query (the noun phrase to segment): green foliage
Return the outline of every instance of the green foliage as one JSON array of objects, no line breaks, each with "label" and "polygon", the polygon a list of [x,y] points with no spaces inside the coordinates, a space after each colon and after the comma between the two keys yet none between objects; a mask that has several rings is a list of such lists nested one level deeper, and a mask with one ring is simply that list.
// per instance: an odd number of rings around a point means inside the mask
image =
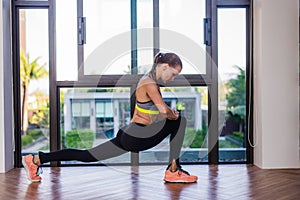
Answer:
[{"label": "green foliage", "polygon": [[176,104],[176,109],[179,111],[185,110],[185,103],[180,101],[179,100]]},{"label": "green foliage", "polygon": [[36,91],[33,93],[36,99],[36,106],[34,107],[28,107],[28,110],[32,110],[33,111],[33,115],[27,120],[32,124],[37,124],[41,127],[49,127],[49,95],[44,93],[40,91]]},{"label": "green foliage", "polygon": [[190,146],[191,148],[195,148],[206,147],[206,144],[204,144],[205,142],[205,138],[207,133],[207,129],[205,128],[204,128],[200,130],[197,130],[195,138]]},{"label": "green foliage", "polygon": [[237,106],[245,106],[246,102],[246,75],[245,70],[237,66],[236,67],[239,71],[239,73],[236,78],[230,79],[226,84],[227,87],[229,91],[227,95],[226,94],[227,106],[230,110],[231,109]]},{"label": "green foliage", "polygon": [[240,122],[241,120],[245,119],[246,111],[246,105],[239,105],[237,106],[236,106],[232,108],[229,110],[228,111],[228,116],[234,118],[232,119],[236,119],[236,122]]},{"label": "green foliage", "polygon": [[239,71],[239,72],[236,78],[231,79],[226,83],[226,87],[227,87],[229,92],[226,94],[227,106],[227,117],[233,119],[235,122],[240,124],[239,131],[242,131],[243,126],[246,116],[246,75],[245,70],[237,66],[235,66]]},{"label": "green foliage", "polygon": [[183,143],[183,147],[198,148],[200,148],[206,146],[204,143],[203,145],[207,131],[207,128],[203,127],[203,129],[199,130],[198,130],[191,128],[187,128],[186,130],[185,137]]},{"label": "green foliage", "polygon": [[42,136],[43,136],[43,132],[39,129],[31,129],[33,130],[29,130],[28,129],[27,134],[33,138],[35,140]]},{"label": "green foliage", "polygon": [[219,140],[219,148],[239,148],[239,146],[229,141],[223,140]]},{"label": "green foliage", "polygon": [[233,132],[232,134],[225,136],[232,139],[233,140],[237,141],[239,143],[243,144],[244,142],[244,133],[242,132]]},{"label": "green foliage", "polygon": [[49,73],[45,68],[46,64],[40,65],[39,62],[41,58],[42,57],[39,57],[35,58],[31,63],[30,60],[29,54],[26,55],[22,50],[20,56],[20,61],[21,65],[20,72],[22,84],[25,84],[27,87],[31,79],[32,80],[36,80],[44,77],[48,77]]},{"label": "green foliage", "polygon": [[97,92],[97,93],[112,92],[113,92],[113,88],[93,88],[91,89],[86,89],[86,92],[91,93]]},{"label": "green foliage", "polygon": [[37,109],[32,116],[28,121],[32,124],[37,124],[41,127],[49,127],[49,108],[41,109],[42,108],[38,109]]},{"label": "green foliage", "polygon": [[182,146],[185,148],[190,146],[190,145],[193,141],[195,137],[196,133],[196,130],[192,128],[187,128],[185,134],[183,144]]},{"label": "green foliage", "polygon": [[33,137],[30,135],[23,135],[21,136],[22,144],[23,147],[33,142]]},{"label": "green foliage", "polygon": [[93,144],[95,138],[95,134],[93,131],[89,130],[71,130],[66,133],[66,139],[65,137],[66,143],[66,148],[78,148],[83,149],[90,148],[94,145]]},{"label": "green foliage", "polygon": [[21,90],[23,94],[21,98],[22,118],[22,126],[23,134],[27,135],[26,134],[28,126],[28,118],[27,120],[28,112],[28,90],[29,84],[31,80],[37,80],[41,78],[48,77],[49,73],[45,68],[46,64],[45,62],[42,66],[39,64],[41,57],[39,57],[35,58],[31,63],[31,60],[28,53],[27,56],[22,50],[20,53],[20,72],[21,86]]},{"label": "green foliage", "polygon": [[195,90],[195,92],[201,93],[201,105],[208,105],[208,99],[209,99],[208,95],[208,91],[207,87],[196,87]]},{"label": "green foliage", "polygon": [[40,151],[50,150],[49,144],[47,144],[47,145],[38,149]]}]

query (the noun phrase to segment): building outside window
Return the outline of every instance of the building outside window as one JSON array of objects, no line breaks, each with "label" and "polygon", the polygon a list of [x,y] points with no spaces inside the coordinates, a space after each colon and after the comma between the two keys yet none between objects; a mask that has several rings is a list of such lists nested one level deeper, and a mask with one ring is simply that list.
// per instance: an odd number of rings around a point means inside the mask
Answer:
[{"label": "building outside window", "polygon": [[[79,96],[76,96],[71,93],[66,93],[65,96],[64,103],[65,107],[64,120],[65,133],[71,130],[79,129],[86,129],[93,130],[96,134],[96,138],[111,138],[116,135],[119,128],[130,123],[130,108],[128,104],[129,98],[124,102],[124,97],[129,95],[129,93],[124,93],[121,95],[116,96],[109,92],[104,92],[102,93],[83,93]],[[193,128],[197,130],[202,128],[202,121],[201,98],[200,93],[184,92],[176,93],[176,95],[171,92],[163,92],[162,94],[166,102],[169,106],[179,110],[183,116],[187,117],[187,128]],[[109,95],[112,99],[106,99]],[[70,109],[68,107],[72,108],[70,113]]]}]

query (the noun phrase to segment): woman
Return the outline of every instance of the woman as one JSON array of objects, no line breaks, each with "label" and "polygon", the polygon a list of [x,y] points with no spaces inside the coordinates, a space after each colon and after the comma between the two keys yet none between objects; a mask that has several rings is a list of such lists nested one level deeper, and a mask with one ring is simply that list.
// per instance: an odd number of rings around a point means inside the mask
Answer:
[{"label": "woman", "polygon": [[130,124],[124,127],[119,130],[116,137],[102,144],[87,150],[71,149],[65,149],[54,152],[46,153],[40,152],[36,155],[27,155],[22,158],[22,162],[26,170],[28,178],[33,182],[41,181],[38,171],[40,165],[52,161],[63,161],[76,160],[84,162],[93,162],[121,155],[127,152],[137,152],[152,148],[158,144],[170,134],[170,145],[169,164],[165,172],[164,180],[167,182],[186,182],[188,183],[197,181],[197,177],[190,174],[182,169],[179,163],[179,156],[184,137],[186,125],[186,119],[175,110],[170,109],[163,100],[160,90],[159,83],[165,84],[170,81],[173,81],[176,76],[182,71],[182,63],[179,57],[173,53],[159,53],[155,56],[153,66],[149,73],[141,78],[137,86],[136,93],[136,104],[134,113]]}]

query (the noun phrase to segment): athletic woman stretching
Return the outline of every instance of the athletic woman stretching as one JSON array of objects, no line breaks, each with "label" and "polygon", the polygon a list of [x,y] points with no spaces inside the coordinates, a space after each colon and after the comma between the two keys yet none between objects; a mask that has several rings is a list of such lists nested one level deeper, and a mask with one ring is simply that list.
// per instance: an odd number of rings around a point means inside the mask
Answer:
[{"label": "athletic woman stretching", "polygon": [[179,57],[173,53],[158,53],[154,58],[154,63],[150,72],[143,76],[138,83],[136,91],[136,104],[134,113],[130,124],[121,128],[118,132],[116,137],[104,143],[90,149],[85,150],[73,149],[65,149],[53,152],[47,153],[40,152],[36,155],[27,155],[22,158],[22,162],[26,170],[28,178],[33,182],[40,182],[41,178],[38,173],[38,169],[41,164],[53,161],[66,161],[75,160],[85,162],[94,162],[121,155],[127,152],[137,152],[149,149],[157,145],[170,134],[170,145],[169,164],[165,172],[164,180],[167,182],[186,182],[188,183],[197,181],[197,177],[190,174],[182,169],[179,163],[179,158],[185,132],[186,124],[186,119],[175,110],[170,109],[163,100],[160,90],[159,83],[165,84],[170,81],[173,81],[176,76],[182,71],[182,63]]}]

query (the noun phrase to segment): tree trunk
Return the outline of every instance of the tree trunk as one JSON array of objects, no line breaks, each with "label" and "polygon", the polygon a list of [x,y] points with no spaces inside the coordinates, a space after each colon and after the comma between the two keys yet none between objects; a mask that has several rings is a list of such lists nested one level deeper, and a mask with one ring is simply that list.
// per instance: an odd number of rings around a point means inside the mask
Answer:
[{"label": "tree trunk", "polygon": [[21,127],[23,134],[23,135],[27,135],[28,123],[28,89],[25,83],[23,83],[22,86],[23,91],[22,100],[22,104],[21,109],[22,109],[21,113],[22,111],[22,116],[21,120],[22,124],[21,126],[23,127]]}]

